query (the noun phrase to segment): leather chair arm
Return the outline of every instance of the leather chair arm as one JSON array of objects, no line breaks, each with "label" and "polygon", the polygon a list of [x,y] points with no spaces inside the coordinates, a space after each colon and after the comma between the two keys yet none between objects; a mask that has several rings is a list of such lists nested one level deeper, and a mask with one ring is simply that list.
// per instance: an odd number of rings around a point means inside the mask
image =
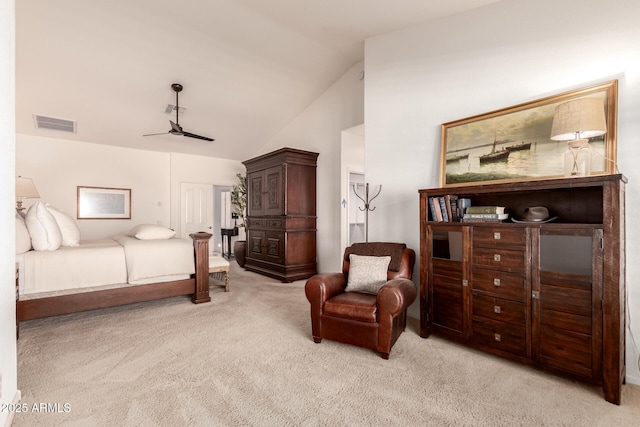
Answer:
[{"label": "leather chair arm", "polygon": [[336,295],[343,292],[346,286],[346,280],[344,275],[340,273],[324,273],[315,275],[308,279],[305,285],[305,293],[308,300],[310,303],[318,302],[322,303]]},{"label": "leather chair arm", "polygon": [[397,278],[391,280],[381,287],[377,295],[377,305],[380,316],[387,316],[394,317],[401,313],[410,305],[414,302],[417,296],[417,290],[416,286],[411,280],[402,278]]}]

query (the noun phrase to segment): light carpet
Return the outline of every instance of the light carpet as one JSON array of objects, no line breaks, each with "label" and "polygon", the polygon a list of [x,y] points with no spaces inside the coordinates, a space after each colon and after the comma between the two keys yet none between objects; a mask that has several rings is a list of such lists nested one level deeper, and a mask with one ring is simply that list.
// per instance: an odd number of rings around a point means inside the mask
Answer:
[{"label": "light carpet", "polygon": [[[212,287],[210,303],[196,305],[181,297],[22,323],[18,351],[18,386],[30,412],[16,414],[13,426],[357,426],[380,425],[421,426],[637,426],[640,419],[640,386],[624,385],[621,407],[605,402],[600,388],[550,375],[434,337],[420,339],[414,320],[394,346],[387,361],[372,351],[329,341],[316,344],[311,339],[309,305],[304,294],[304,281],[286,284],[242,270],[232,261],[229,293]],[[49,403],[49,410],[55,412],[32,412],[33,404]]]}]

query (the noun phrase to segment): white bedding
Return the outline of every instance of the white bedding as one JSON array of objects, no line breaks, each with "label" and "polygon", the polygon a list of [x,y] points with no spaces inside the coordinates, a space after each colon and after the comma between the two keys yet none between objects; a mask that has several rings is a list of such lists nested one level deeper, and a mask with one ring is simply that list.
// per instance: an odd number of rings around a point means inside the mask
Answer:
[{"label": "white bedding", "polygon": [[20,294],[37,298],[43,294],[115,285],[136,285],[187,279],[195,272],[193,242],[189,239],[175,238],[163,240],[139,240],[133,237],[122,235],[107,240],[81,241],[79,246],[61,247],[54,251],[29,251],[17,256],[17,260],[20,265]]},{"label": "white bedding", "polygon": [[62,247],[54,251],[30,251],[23,254],[20,268],[25,274],[20,276],[23,294],[31,294],[104,285],[126,283],[127,277],[124,248],[114,240],[82,241],[79,246],[67,247]]},{"label": "white bedding", "polygon": [[188,279],[190,275],[195,273],[194,252],[192,239],[177,238],[153,240],[142,240],[126,235],[113,237],[124,248],[129,284],[142,284],[184,279]]}]

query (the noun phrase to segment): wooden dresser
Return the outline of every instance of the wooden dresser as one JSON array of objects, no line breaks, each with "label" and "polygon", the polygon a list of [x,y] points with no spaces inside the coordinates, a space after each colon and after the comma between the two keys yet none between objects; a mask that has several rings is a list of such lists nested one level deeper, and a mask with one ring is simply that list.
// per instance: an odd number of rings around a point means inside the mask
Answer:
[{"label": "wooden dresser", "polygon": [[[420,190],[420,335],[425,338],[432,332],[497,355],[602,386],[606,401],[619,404],[625,372],[625,190],[626,178],[620,174],[577,178]],[[433,221],[429,211],[429,198],[447,195],[471,199],[472,205],[504,206],[513,217],[520,218],[526,207],[544,206],[558,219],[547,223],[478,223]]]},{"label": "wooden dresser", "polygon": [[316,162],[319,154],[290,148],[284,148],[243,162],[247,170],[247,248],[245,269],[276,278],[284,282],[289,282],[310,277],[317,273],[316,250]]}]

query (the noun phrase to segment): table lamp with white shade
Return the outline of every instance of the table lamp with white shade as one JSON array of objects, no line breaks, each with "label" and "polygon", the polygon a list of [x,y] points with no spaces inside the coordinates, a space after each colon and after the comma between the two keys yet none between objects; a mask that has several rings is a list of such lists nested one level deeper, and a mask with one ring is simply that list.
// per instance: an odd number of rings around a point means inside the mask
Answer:
[{"label": "table lamp with white shade", "polygon": [[24,209],[22,206],[23,200],[27,198],[39,198],[40,196],[38,192],[32,179],[30,178],[19,176],[15,178],[15,187],[16,205],[16,209],[18,213],[24,216]]},{"label": "table lamp with white shade", "polygon": [[564,160],[564,173],[566,177],[587,176],[591,174],[591,149],[588,139],[606,134],[607,130],[603,100],[595,98],[580,98],[560,104],[555,109],[551,133],[551,140],[560,141],[568,141],[568,148]]}]

